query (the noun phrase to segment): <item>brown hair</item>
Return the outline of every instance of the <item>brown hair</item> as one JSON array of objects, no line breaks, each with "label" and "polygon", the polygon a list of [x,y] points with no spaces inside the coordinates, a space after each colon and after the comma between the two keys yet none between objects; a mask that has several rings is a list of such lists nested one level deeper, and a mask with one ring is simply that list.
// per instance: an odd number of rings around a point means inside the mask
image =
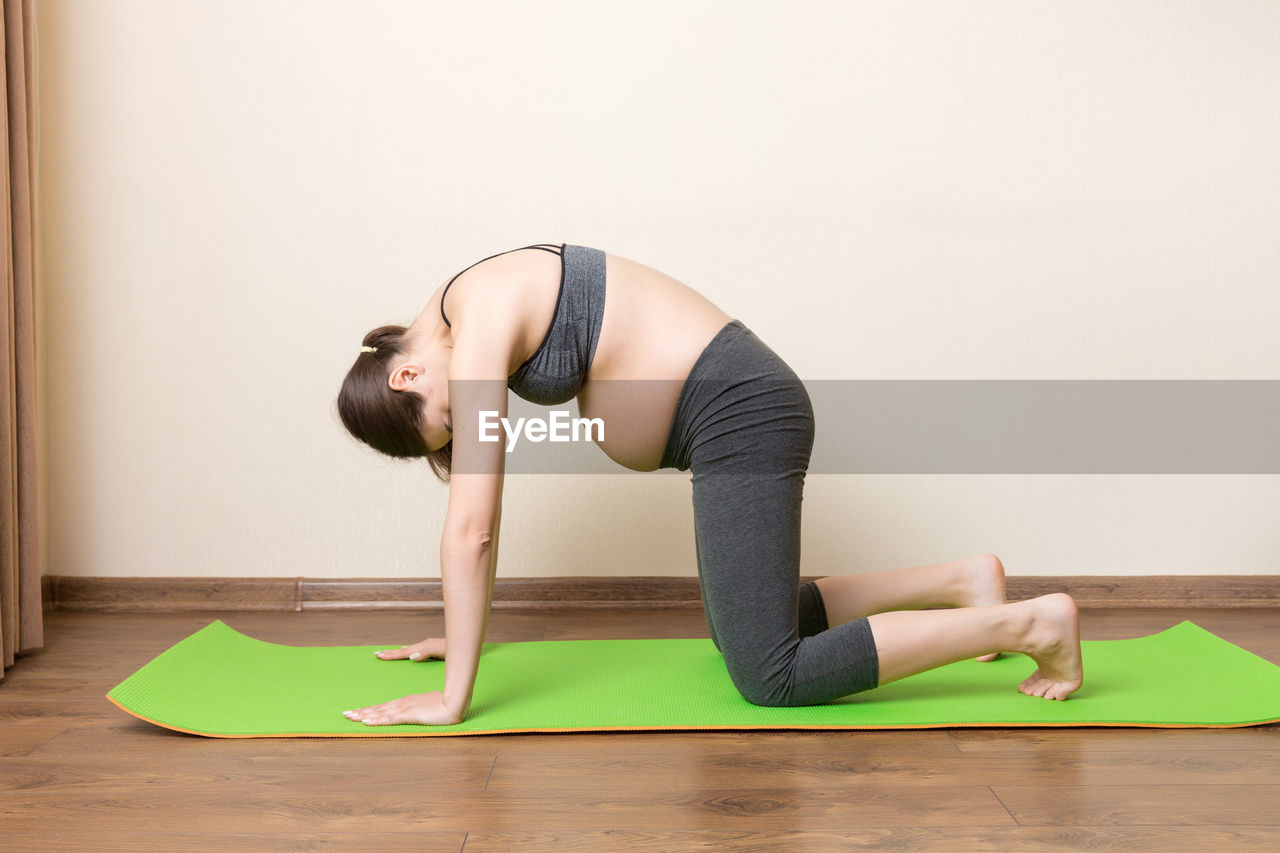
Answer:
[{"label": "brown hair", "polygon": [[397,458],[425,457],[433,472],[443,482],[448,483],[451,465],[452,441],[436,451],[429,450],[423,435],[423,397],[415,391],[395,391],[388,383],[391,361],[402,352],[406,326],[386,325],[370,331],[364,338],[362,346],[375,348],[374,352],[362,351],[344,379],[337,401],[339,415],[348,431],[357,439],[380,453]]}]

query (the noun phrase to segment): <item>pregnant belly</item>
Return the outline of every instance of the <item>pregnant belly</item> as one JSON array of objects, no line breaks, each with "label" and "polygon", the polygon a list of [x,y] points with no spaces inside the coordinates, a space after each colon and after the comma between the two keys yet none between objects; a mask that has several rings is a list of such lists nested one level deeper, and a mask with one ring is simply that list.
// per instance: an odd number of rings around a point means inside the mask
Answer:
[{"label": "pregnant belly", "polygon": [[631,470],[648,471],[657,469],[661,463],[677,401],[683,384],[683,380],[597,380],[589,379],[578,395],[579,416],[586,418],[599,418],[604,424],[604,438],[596,442],[610,459]]}]

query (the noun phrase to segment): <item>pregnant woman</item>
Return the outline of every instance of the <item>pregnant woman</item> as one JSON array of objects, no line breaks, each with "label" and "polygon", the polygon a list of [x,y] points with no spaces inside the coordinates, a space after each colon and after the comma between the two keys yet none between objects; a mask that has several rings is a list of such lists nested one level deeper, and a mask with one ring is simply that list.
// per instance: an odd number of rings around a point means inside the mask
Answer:
[{"label": "pregnant woman", "polygon": [[679,281],[643,264],[577,244],[541,244],[504,252],[475,263],[436,289],[423,313],[409,327],[385,326],[368,333],[338,396],[339,414],[350,433],[379,452],[398,457],[424,457],[450,490],[440,554],[447,635],[378,654],[384,660],[445,659],[445,689],[343,712],[367,725],[459,723],[468,713],[490,607],[499,544],[505,441],[482,440],[481,412],[507,417],[507,390],[540,405],[559,405],[577,397],[580,416],[605,423],[598,445],[615,462],[638,471],[674,468],[691,471],[698,570],[708,627],[735,686],[751,703],[777,706],[818,704],[969,657],[990,660],[1003,651],[1027,654],[1038,667],[1018,688],[1030,696],[1062,700],[1083,683],[1077,610],[1065,593],[1005,604],[1003,566],[992,553],[929,566],[824,578],[799,586],[802,491],[814,436],[813,410],[803,385],[786,363],[740,322]]}]

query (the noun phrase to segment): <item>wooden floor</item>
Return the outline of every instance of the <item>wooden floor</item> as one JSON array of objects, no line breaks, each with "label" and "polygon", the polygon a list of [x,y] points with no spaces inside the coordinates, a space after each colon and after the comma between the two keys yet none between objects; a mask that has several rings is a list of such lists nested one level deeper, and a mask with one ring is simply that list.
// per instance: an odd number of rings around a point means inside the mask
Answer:
[{"label": "wooden floor", "polygon": [[[403,643],[441,632],[439,615],[341,612],[102,615],[47,613],[47,649],[22,657],[0,685],[0,850],[214,850],[511,851],[845,850],[859,846],[958,851],[1084,848],[1213,851],[1280,846],[1280,726],[1219,730],[1067,729],[991,729],[863,732],[615,733],[486,736],[440,739],[207,739],[163,730],[122,713],[102,696],[152,656],[215,618],[270,642],[324,645]],[[706,636],[700,612],[494,612],[491,640]],[[1082,615],[1086,640],[1143,636],[1187,619],[1280,664],[1280,614],[1273,610],[1101,610]]]}]

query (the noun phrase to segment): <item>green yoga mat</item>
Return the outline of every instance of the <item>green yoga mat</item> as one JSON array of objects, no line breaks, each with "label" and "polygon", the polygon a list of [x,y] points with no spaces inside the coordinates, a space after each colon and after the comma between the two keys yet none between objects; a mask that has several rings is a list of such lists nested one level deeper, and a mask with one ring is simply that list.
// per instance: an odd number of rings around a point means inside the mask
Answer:
[{"label": "green yoga mat", "polygon": [[469,719],[447,728],[410,725],[371,727],[344,718],[341,711],[444,687],[444,662],[379,661],[372,652],[389,646],[295,647],[258,641],[216,621],[157,656],[107,694],[109,699],[127,712],[163,727],[214,737],[435,736],[496,733],[698,729],[848,729],[989,726],[1124,726],[1167,727],[1246,726],[1280,721],[1280,668],[1187,621],[1147,638],[1083,642],[1084,686],[1063,703],[1025,696],[1015,688],[1035,667],[1023,655],[1005,655],[993,662],[962,661],[821,706],[772,708],[750,705],[733,687],[720,655],[708,639],[557,641],[485,644]]}]

